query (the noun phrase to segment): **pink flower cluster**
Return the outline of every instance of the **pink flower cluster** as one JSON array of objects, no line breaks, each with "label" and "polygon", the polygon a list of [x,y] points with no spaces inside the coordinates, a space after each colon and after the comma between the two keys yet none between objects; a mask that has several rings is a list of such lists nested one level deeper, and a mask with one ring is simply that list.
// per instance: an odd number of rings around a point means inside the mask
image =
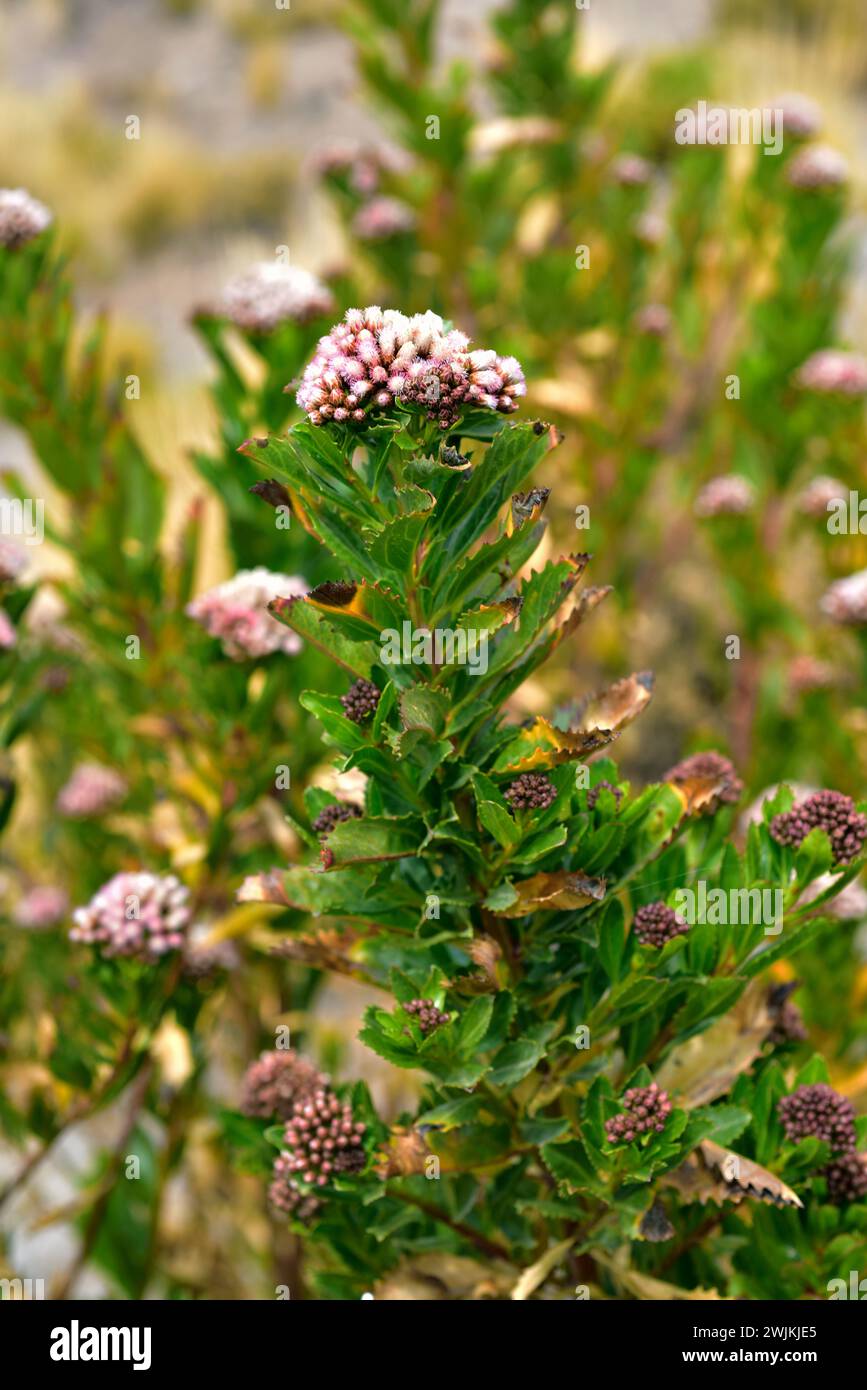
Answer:
[{"label": "pink flower cluster", "polygon": [[188,901],[188,890],[175,875],[158,876],[148,872],[122,873],[116,875],[100,888],[87,906],[76,909],[72,916],[75,924],[69,935],[72,941],[102,946],[107,957],[130,957],[146,961],[156,961],[168,952],[182,948],[191,913]]},{"label": "pink flower cluster", "polygon": [[652,248],[658,246],[664,241],[667,231],[667,224],[663,216],[649,208],[643,212],[635,221],[633,225],[633,231],[638,241],[647,247]]},{"label": "pink flower cluster", "polygon": [[41,885],[29,889],[16,904],[12,915],[15,922],[19,927],[38,930],[54,926],[66,915],[69,905],[68,894],[61,888],[50,885]]},{"label": "pink flower cluster", "polygon": [[52,215],[46,207],[21,188],[16,189],[0,188],[0,245],[12,248],[16,248],[33,239],[47,228],[52,220]]},{"label": "pink flower cluster", "polygon": [[811,145],[801,150],[794,156],[785,173],[790,186],[804,190],[818,190],[838,187],[845,183],[849,176],[848,164],[842,154],[832,147],[825,145]]},{"label": "pink flower cluster", "polygon": [[804,389],[823,394],[836,394],[852,396],[861,395],[867,392],[867,359],[857,354],[835,349],[824,349],[812,354],[796,372],[796,382]]},{"label": "pink flower cluster", "polygon": [[385,240],[412,231],[416,222],[415,213],[409,205],[397,198],[381,196],[372,199],[361,207],[354,218],[353,225],[354,232],[359,239],[369,241]]},{"label": "pink flower cluster", "polygon": [[381,185],[382,174],[400,174],[406,172],[409,162],[403,152],[386,146],[368,147],[358,145],[330,146],[315,159],[314,168],[319,175],[345,178],[353,190],[360,195],[368,197],[375,193]]},{"label": "pink flower cluster", "polygon": [[818,475],[806,486],[797,498],[797,505],[804,514],[814,517],[826,517],[830,507],[840,499],[848,499],[848,489],[844,483],[827,475]]},{"label": "pink flower cluster", "polygon": [[838,580],[831,584],[821,600],[820,607],[832,620],[841,624],[854,625],[867,624],[867,570],[861,570]]},{"label": "pink flower cluster", "polygon": [[305,371],[296,401],[316,426],[329,421],[364,421],[369,410],[390,408],[396,402],[423,410],[429,419],[437,421],[442,428],[452,427],[466,407],[480,407],[507,413],[517,410],[517,399],[526,393],[523,371],[516,359],[487,350],[470,350],[467,336],[456,330],[447,330],[442,318],[432,312],[408,317],[397,311],[372,306],[363,310],[351,309],[319,343],[317,352]]},{"label": "pink flower cluster", "polygon": [[755,490],[751,482],[743,476],[735,474],[727,474],[711,479],[701,490],[695,502],[695,513],[701,517],[713,517],[721,515],[740,515],[748,512],[753,507],[755,500]]},{"label": "pink flower cluster", "polygon": [[70,778],[60,791],[56,801],[56,809],[60,815],[74,819],[92,818],[102,814],[123,800],[128,790],[126,781],[119,773],[96,762],[86,762],[76,766]]},{"label": "pink flower cluster", "polygon": [[262,566],[251,570],[242,570],[229,580],[204,593],[187,605],[186,613],[203,627],[210,635],[220,640],[225,653],[233,660],[257,659],[278,651],[293,655],[300,650],[301,643],[297,635],[278,622],[268,611],[267,604],[277,597],[288,598],[303,596],[309,587],[301,577],[272,573]]},{"label": "pink flower cluster", "polygon": [[0,650],[12,650],[17,644],[17,632],[11,620],[5,610],[0,607]]},{"label": "pink flower cluster", "polygon": [[664,337],[669,331],[671,327],[671,314],[667,306],[657,303],[651,303],[642,307],[635,315],[634,322],[637,331],[643,334],[654,337]]},{"label": "pink flower cluster", "polygon": [[649,182],[653,172],[651,164],[638,154],[626,152],[619,155],[613,160],[611,167],[611,173],[615,182],[625,187],[643,186]]},{"label": "pink flower cluster", "polygon": [[11,583],[17,580],[29,564],[29,556],[24,548],[10,539],[0,537],[0,583]]},{"label": "pink flower cluster", "polygon": [[231,281],[224,289],[221,308],[223,314],[238,326],[251,332],[268,333],[284,322],[303,322],[320,315],[332,312],[334,305],[333,296],[327,286],[307,270],[277,261],[266,261],[257,264]]},{"label": "pink flower cluster", "polygon": [[800,93],[795,92],[782,95],[769,104],[770,110],[780,110],[783,115],[783,128],[784,138],[789,135],[802,139],[815,136],[821,128],[822,120],[822,110],[815,101]]},{"label": "pink flower cluster", "polygon": [[243,1079],[243,1087],[240,1108],[245,1115],[269,1119],[274,1118],[287,1121],[292,1117],[297,1101],[328,1085],[328,1078],[322,1074],[311,1060],[298,1054],[294,1049],[278,1050],[264,1051],[257,1060],[248,1067]]}]

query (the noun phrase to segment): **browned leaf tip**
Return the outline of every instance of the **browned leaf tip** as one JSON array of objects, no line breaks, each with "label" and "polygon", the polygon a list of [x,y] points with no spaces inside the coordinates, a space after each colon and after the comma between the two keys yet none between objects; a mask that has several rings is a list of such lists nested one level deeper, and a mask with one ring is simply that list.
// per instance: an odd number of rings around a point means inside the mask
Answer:
[{"label": "browned leaf tip", "polygon": [[753,1161],[720,1146],[710,1140],[703,1140],[692,1154],[676,1169],[665,1175],[661,1182],[675,1188],[684,1200],[705,1203],[712,1201],[720,1205],[729,1202],[737,1204],[748,1198],[779,1207],[801,1208],[803,1204],[794,1191],[768,1170]]},{"label": "browned leaf tip", "polygon": [[378,1177],[384,1180],[389,1178],[424,1174],[427,1160],[430,1156],[430,1148],[423,1134],[414,1128],[395,1127],[391,1133],[377,1158],[375,1169]]}]

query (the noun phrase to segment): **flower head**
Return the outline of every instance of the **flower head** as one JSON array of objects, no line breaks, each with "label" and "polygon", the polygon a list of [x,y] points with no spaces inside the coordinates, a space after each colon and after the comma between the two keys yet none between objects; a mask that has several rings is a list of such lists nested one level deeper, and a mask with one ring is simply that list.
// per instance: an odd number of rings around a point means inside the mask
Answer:
[{"label": "flower head", "polygon": [[650,163],[638,154],[626,152],[616,157],[613,161],[611,167],[611,173],[614,180],[622,186],[631,187],[646,185],[652,176],[652,167]]},{"label": "flower head", "polygon": [[335,302],[329,288],[312,274],[304,269],[276,261],[262,261],[229,282],[223,292],[221,308],[224,315],[239,327],[252,332],[268,333],[284,322],[304,322],[312,318],[332,312]]},{"label": "flower head", "polygon": [[671,908],[660,901],[639,907],[635,914],[634,925],[636,936],[641,944],[661,948],[669,941],[689,932],[689,924]]},{"label": "flower head", "polygon": [[525,773],[518,776],[505,791],[504,796],[514,810],[535,809],[545,809],[553,803],[557,796],[557,790],[553,782],[542,773]]},{"label": "flower head", "polygon": [[319,154],[315,161],[315,170],[320,176],[344,178],[355,193],[368,198],[378,190],[383,173],[399,174],[407,172],[410,162],[403,151],[386,146],[369,147],[357,144],[333,145]]},{"label": "flower head", "polygon": [[31,929],[44,929],[55,925],[66,916],[69,906],[68,894],[62,888],[51,885],[43,885],[32,888],[20,898],[13,910],[13,919],[19,927]]},{"label": "flower head", "polygon": [[719,476],[709,481],[701,490],[695,502],[696,515],[707,518],[723,515],[741,515],[750,511],[755,501],[755,489],[749,480],[738,474],[729,474]]},{"label": "flower head", "polygon": [[372,306],[364,310],[352,309],[320,340],[316,353],[306,369],[296,399],[312,423],[364,421],[370,412],[393,407],[396,403],[417,409],[444,428],[452,427],[466,407],[487,408],[505,413],[513,412],[526,389],[522,370],[515,358],[502,358],[492,351],[471,351],[466,335],[446,327],[441,317],[431,312],[408,317],[396,311]]},{"label": "flower head", "polygon": [[409,205],[398,199],[391,197],[380,196],[373,199],[360,208],[353,221],[353,230],[360,240],[375,241],[384,240],[413,231],[416,221],[415,213]]},{"label": "flower head", "polygon": [[404,1012],[415,1017],[423,1034],[426,1036],[450,1020],[450,1015],[440,1010],[431,998],[416,998],[402,1005]]},{"label": "flower head", "polygon": [[87,762],[76,765],[70,778],[59,792],[56,802],[56,809],[60,815],[73,819],[81,819],[97,817],[114,807],[125,798],[128,788],[125,779],[115,770],[94,762]]},{"label": "flower head", "polygon": [[820,131],[822,123],[822,112],[818,104],[801,93],[786,93],[770,103],[770,110],[781,110],[783,117],[783,134],[802,139],[811,138]]},{"label": "flower head", "polygon": [[847,162],[841,153],[832,147],[825,145],[812,145],[800,150],[791,161],[786,171],[786,178],[791,186],[804,190],[819,190],[839,187],[848,180],[849,171]]},{"label": "flower head", "polygon": [[270,614],[268,605],[273,599],[298,597],[306,593],[309,586],[299,577],[273,573],[261,566],[251,570],[242,570],[229,580],[204,593],[187,605],[186,613],[203,627],[210,635],[220,640],[224,651],[231,659],[239,661],[249,658],[261,658],[278,651],[288,654],[298,653],[301,646],[300,639]]},{"label": "flower head", "polygon": [[830,507],[839,500],[848,498],[848,490],[845,484],[835,478],[825,475],[818,475],[802,490],[797,499],[797,504],[800,511],[806,515],[814,517],[826,517]]},{"label": "flower head", "polygon": [[667,231],[667,224],[664,217],[652,210],[647,209],[634,221],[633,230],[637,240],[644,245],[650,248],[660,245],[665,238]]},{"label": "flower head", "polygon": [[820,601],[820,608],[835,622],[848,625],[859,625],[867,623],[867,570],[862,570],[833,582]]},{"label": "flower head", "polygon": [[795,378],[797,384],[804,389],[820,394],[828,395],[857,396],[867,393],[867,359],[859,355],[836,349],[823,349],[812,354],[797,371]]},{"label": "flower head", "polygon": [[831,844],[834,862],[841,865],[851,862],[860,852],[867,837],[867,816],[857,811],[853,800],[845,794],[831,790],[822,790],[795,804],[791,810],[774,816],[769,827],[772,838],[779,844],[799,848],[808,834],[815,828],[820,828],[828,834]]},{"label": "flower head", "polygon": [[12,248],[16,248],[25,244],[43,232],[51,224],[52,216],[48,209],[22,188],[16,189],[0,189],[0,245]]},{"label": "flower head", "polygon": [[867,1162],[862,1154],[851,1152],[837,1157],[832,1163],[821,1171],[827,1182],[829,1200],[836,1205],[844,1205],[850,1202],[857,1201],[867,1196]]},{"label": "flower head", "polygon": [[367,1125],[354,1121],[351,1105],[342,1103],[328,1086],[323,1086],[294,1103],[285,1131],[283,1153],[288,1160],[287,1170],[302,1179],[304,1183],[325,1187],[334,1175],[358,1173],[366,1165],[366,1156],[363,1138]]},{"label": "flower head", "polygon": [[12,650],[17,644],[17,633],[14,625],[5,610],[0,607],[0,650]]},{"label": "flower head", "polygon": [[324,807],[312,822],[312,829],[318,836],[323,837],[329,835],[336,825],[349,819],[361,817],[363,813],[360,807],[353,803],[343,802],[335,802]]},{"label": "flower head", "polygon": [[272,1179],[268,1191],[268,1199],[275,1211],[285,1214],[305,1225],[309,1224],[321,1206],[321,1202],[311,1194],[305,1194],[299,1187],[294,1177],[295,1170],[292,1156],[282,1151],[275,1160],[272,1172]]},{"label": "flower head", "polygon": [[815,1137],[828,1143],[833,1153],[850,1153],[855,1147],[855,1113],[851,1102],[825,1083],[802,1085],[779,1101],[778,1114],[788,1139],[796,1142],[806,1137]]},{"label": "flower head", "polygon": [[310,1060],[301,1056],[292,1049],[280,1050],[275,1049],[262,1053],[258,1060],[249,1066],[243,1079],[240,1109],[245,1115],[267,1119],[289,1120],[298,1101],[325,1086],[328,1080]]},{"label": "flower head", "polygon": [[635,329],[642,334],[652,337],[665,337],[671,329],[671,313],[665,304],[652,303],[644,306],[636,313],[634,320]]},{"label": "flower head", "polygon": [[117,873],[99,889],[86,907],[77,908],[73,914],[74,926],[69,935],[73,941],[101,946],[107,957],[130,957],[145,961],[156,961],[168,952],[182,948],[190,917],[187,888],[173,875],[160,876],[147,872]]},{"label": "flower head", "polygon": [[660,1089],[656,1082],[644,1087],[627,1089],[622,1098],[623,1110],[605,1123],[606,1139],[610,1145],[630,1143],[644,1134],[652,1132],[661,1133],[672,1110],[672,1103],[666,1091]]},{"label": "flower head", "polygon": [[26,550],[15,542],[7,538],[0,537],[0,583],[11,583],[17,580],[27,567],[29,563],[29,557]]},{"label": "flower head", "polygon": [[830,664],[820,660],[807,653],[800,653],[792,659],[788,668],[787,677],[789,689],[793,695],[798,695],[829,688],[836,684],[838,678],[836,669]]},{"label": "flower head", "polygon": [[377,708],[380,696],[379,688],[370,681],[359,678],[340,699],[341,704],[348,719],[358,724],[363,723]]}]

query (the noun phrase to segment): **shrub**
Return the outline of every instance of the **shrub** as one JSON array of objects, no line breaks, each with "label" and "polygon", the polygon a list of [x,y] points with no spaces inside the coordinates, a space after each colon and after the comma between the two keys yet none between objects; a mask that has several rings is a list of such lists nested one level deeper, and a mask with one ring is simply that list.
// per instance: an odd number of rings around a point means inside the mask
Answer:
[{"label": "shrub", "polygon": [[[287,488],[299,515],[335,557],[334,576],[305,596],[273,600],[271,612],[343,667],[350,697],[306,691],[300,702],[316,714],[339,767],[366,775],[363,814],[324,821],[316,788],[307,791],[309,863],[248,880],[241,898],[291,908],[326,922],[303,929],[304,959],[334,964],[329,919],[340,923],[346,947],[339,966],[385,992],[368,1013],[360,1039],[389,1064],[423,1074],[418,1108],[389,1129],[379,1120],[362,1083],[322,1094],[318,1109],[301,1099],[290,1122],[261,1129],[280,1151],[274,1176],[277,1205],[304,1235],[312,1287],[325,1296],[392,1295],[424,1270],[449,1286],[451,1257],[472,1262],[474,1287],[571,1298],[574,1287],[623,1298],[707,1287],[725,1296],[819,1297],[844,1248],[863,1251],[867,1222],[850,1183],[824,1130],[792,1124],[804,1093],[834,1096],[818,1057],[792,1074],[767,971],[834,926],[799,900],[835,858],[828,823],[791,842],[773,831],[794,798],[782,791],[738,852],[729,836],[741,787],[727,759],[707,757],[642,791],[624,785],[605,750],[652,698],[649,673],[631,674],[553,720],[541,709],[520,724],[509,718],[509,698],[588,617],[603,594],[580,586],[588,556],[569,555],[531,567],[544,531],[545,493],[531,490],[533,471],[559,440],[545,422],[512,423],[467,401],[445,426],[401,392],[360,420],[305,422],[242,451]],[[469,644],[443,656],[445,633],[464,633],[486,657],[474,667]],[[669,906],[703,893],[713,909],[678,918]],[[800,1260],[770,1267],[765,1251],[785,1238]],[[360,1136],[352,1163],[331,1161],[351,1139]],[[861,863],[856,854],[829,891],[849,882]],[[337,1130],[318,1125],[319,1111],[343,1119]],[[291,1171],[294,1197],[282,1195]]]}]

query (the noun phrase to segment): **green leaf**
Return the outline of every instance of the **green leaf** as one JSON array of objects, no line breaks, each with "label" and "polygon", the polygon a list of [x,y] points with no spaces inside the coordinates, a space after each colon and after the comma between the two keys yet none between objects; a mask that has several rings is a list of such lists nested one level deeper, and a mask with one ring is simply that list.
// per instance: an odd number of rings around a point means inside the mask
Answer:
[{"label": "green leaf", "polygon": [[447,695],[426,685],[420,683],[413,685],[401,692],[399,699],[400,716],[404,729],[412,729],[425,730],[436,736],[440,735],[444,728],[449,709],[449,701]]},{"label": "green leaf", "polygon": [[513,856],[511,862],[518,866],[525,866],[533,863],[566,843],[568,838],[568,828],[564,825],[557,825],[537,835],[531,837],[523,842],[518,853]]},{"label": "green leaf", "polygon": [[477,808],[480,822],[484,827],[497,841],[502,848],[508,850],[517,846],[521,839],[521,832],[511,815],[494,802],[486,801],[477,802]]},{"label": "green leaf", "polygon": [[[428,513],[435,500],[431,494],[427,494],[430,503],[426,509],[407,513],[390,520],[371,543],[370,554],[373,561],[397,580],[410,576],[418,545],[428,520]],[[415,489],[418,495],[424,496],[420,489]]]},{"label": "green leaf", "polygon": [[477,1120],[483,1108],[484,1102],[482,1097],[474,1095],[452,1099],[421,1113],[416,1121],[417,1125],[431,1125],[445,1132]]},{"label": "green leaf", "polygon": [[795,856],[795,870],[799,887],[803,888],[820,876],[830,872],[833,861],[833,856],[830,839],[826,831],[815,827],[804,839]]},{"label": "green leaf", "polygon": [[458,1044],[463,1055],[470,1054],[483,1039],[489,1027],[494,1002],[492,996],[484,995],[474,1000],[461,1016],[458,1022]]},{"label": "green leaf", "polygon": [[520,1121],[518,1127],[519,1134],[524,1142],[534,1145],[539,1146],[554,1142],[568,1132],[571,1123],[564,1117],[540,1117]]},{"label": "green leaf", "polygon": [[516,902],[518,897],[517,891],[509,880],[505,880],[490,890],[484,901],[483,906],[494,912],[502,912]]},{"label": "green leaf", "polygon": [[371,642],[351,640],[326,620],[320,612],[302,598],[288,599],[275,599],[269,606],[273,616],[297,633],[307,642],[324,652],[357,677],[369,679],[373,664],[377,659],[377,651]]},{"label": "green leaf", "polygon": [[452,496],[436,517],[436,529],[444,539],[449,556],[462,557],[483,534],[505,502],[551,447],[552,441],[547,431],[537,434],[531,424],[519,424],[500,429],[482,460],[474,469],[467,485]]},{"label": "green leaf", "polygon": [[577,1140],[573,1140],[563,1143],[546,1143],[541,1150],[541,1157],[552,1176],[570,1192],[588,1191],[599,1197],[607,1197],[607,1188],[598,1171],[589,1158],[584,1144]]},{"label": "green leaf", "polygon": [[691,1115],[707,1122],[709,1126],[704,1136],[711,1139],[722,1147],[729,1147],[750,1125],[752,1118],[750,1111],[735,1105],[719,1105],[711,1107],[702,1107],[693,1111]]},{"label": "green leaf", "polygon": [[612,983],[617,983],[620,978],[625,957],[626,937],[623,907],[619,899],[613,899],[607,906],[599,926],[599,942],[597,956]]},{"label": "green leaf", "polygon": [[364,817],[339,822],[326,838],[326,843],[334,858],[334,867],[352,864],[397,859],[417,854],[424,835],[424,824],[412,816],[398,817]]},{"label": "green leaf", "polygon": [[552,1031],[552,1025],[543,1025],[535,1030],[537,1036],[523,1038],[507,1044],[495,1054],[490,1070],[487,1075],[489,1081],[494,1085],[513,1087],[534,1069],[546,1054],[545,1044]]}]

